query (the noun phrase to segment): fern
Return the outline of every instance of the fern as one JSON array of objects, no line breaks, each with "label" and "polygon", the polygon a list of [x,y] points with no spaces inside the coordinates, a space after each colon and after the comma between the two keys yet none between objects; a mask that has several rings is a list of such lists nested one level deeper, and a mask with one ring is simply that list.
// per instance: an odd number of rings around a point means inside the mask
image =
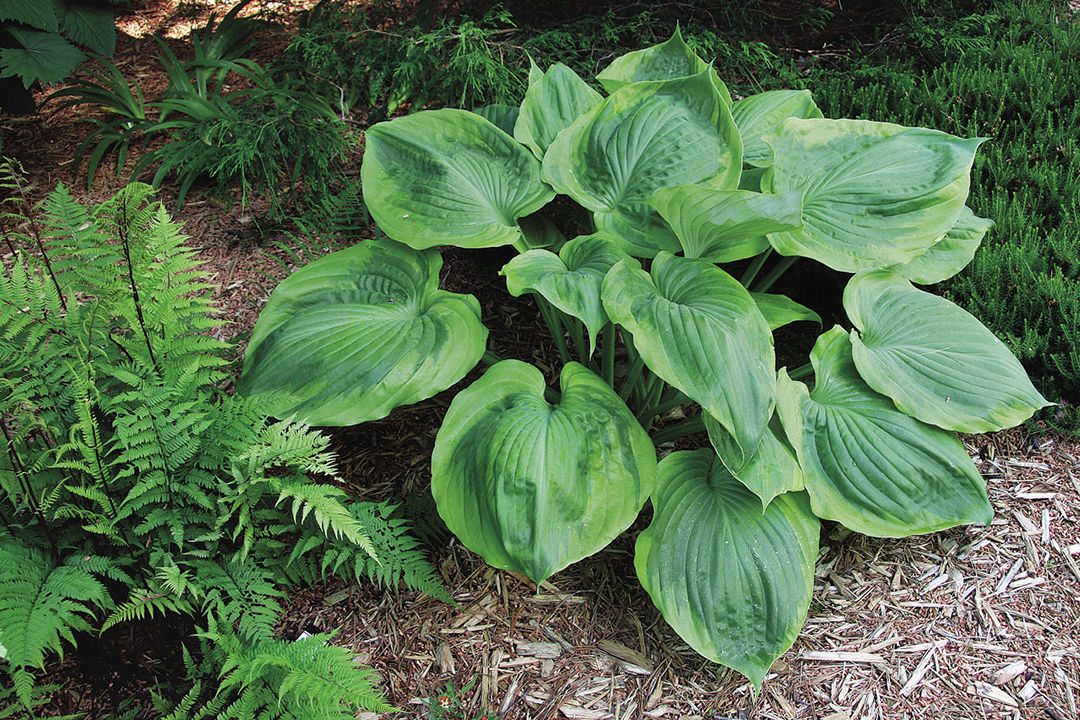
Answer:
[{"label": "fern", "polygon": [[390,589],[402,582],[409,588],[449,603],[454,602],[440,582],[434,569],[427,560],[418,541],[410,534],[407,521],[394,515],[396,507],[388,503],[357,502],[349,505],[349,512],[366,537],[370,538],[373,552],[369,552],[343,540],[307,533],[298,539],[285,565],[307,580],[330,574],[352,581],[370,580]]},{"label": "fern", "polygon": [[93,616],[96,608],[105,608],[110,603],[105,588],[91,572],[75,563],[58,564],[39,550],[23,546],[6,534],[0,537],[0,642],[6,649],[18,698],[29,708],[33,700],[31,668],[43,668],[45,652],[51,650],[63,655],[63,640],[75,646],[74,632],[90,629],[89,618]]},{"label": "fern", "polygon": [[214,643],[224,656],[222,677],[217,693],[218,702],[228,698],[218,717],[233,720],[245,720],[267,717],[307,720],[351,720],[357,711],[392,712],[396,710],[384,701],[374,684],[376,677],[373,672],[358,667],[349,652],[330,643],[332,635],[316,634],[290,642],[275,640],[246,641],[212,625],[199,636]]}]

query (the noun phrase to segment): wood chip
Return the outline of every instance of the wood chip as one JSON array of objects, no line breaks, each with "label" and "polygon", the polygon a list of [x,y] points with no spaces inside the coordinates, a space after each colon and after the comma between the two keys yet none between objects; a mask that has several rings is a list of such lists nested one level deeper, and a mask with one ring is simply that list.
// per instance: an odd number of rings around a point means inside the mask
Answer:
[{"label": "wood chip", "polygon": [[520,655],[542,658],[554,659],[562,656],[562,648],[558,643],[542,642],[518,642],[516,645],[516,652]]},{"label": "wood chip", "polygon": [[991,683],[998,686],[1007,684],[1022,674],[1027,670],[1027,666],[1025,662],[1021,661],[1017,661],[1004,666],[994,673]]},{"label": "wood chip", "polygon": [[804,660],[828,662],[855,663],[886,664],[885,660],[881,655],[873,653],[844,651],[804,651],[799,657]]},{"label": "wood chip", "polygon": [[633,674],[650,674],[655,666],[651,659],[632,649],[620,643],[604,639],[599,641],[597,644],[598,649],[640,671]]},{"label": "wood chip", "polygon": [[911,695],[922,681],[930,666],[930,664],[937,649],[936,645],[929,649],[916,667],[911,676],[901,689],[899,694],[904,697]]},{"label": "wood chip", "polygon": [[1018,707],[1018,702],[1009,694],[991,684],[979,681],[975,681],[974,686],[968,690],[979,697],[986,699],[1012,707]]}]

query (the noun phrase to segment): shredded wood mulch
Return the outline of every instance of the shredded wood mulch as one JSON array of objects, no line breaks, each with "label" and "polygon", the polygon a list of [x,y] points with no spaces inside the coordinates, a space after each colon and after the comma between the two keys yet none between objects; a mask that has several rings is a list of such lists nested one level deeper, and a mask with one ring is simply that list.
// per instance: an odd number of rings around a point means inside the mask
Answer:
[{"label": "shredded wood mulch", "polygon": [[[970,527],[905,539],[873,539],[825,524],[810,618],[794,647],[777,661],[758,695],[742,677],[702,659],[668,628],[636,580],[632,561],[633,537],[648,523],[645,518],[604,551],[567,569],[539,587],[524,578],[492,568],[436,529],[432,558],[457,604],[452,606],[410,591],[333,583],[294,592],[279,630],[285,639],[316,631],[337,631],[333,641],[356,651],[357,662],[378,669],[386,696],[409,716],[430,717],[429,704],[454,683],[468,718],[591,720],[696,719],[827,720],[1070,720],[1080,716],[1080,443],[1064,435],[1030,435],[1021,429],[964,440],[988,484],[996,519],[987,527]],[[251,226],[260,208],[223,208],[197,194],[176,212],[167,187],[161,194],[206,262],[223,315],[222,338],[242,342],[274,285],[294,267],[297,253],[310,260],[337,247],[314,242],[303,248],[285,234],[260,239]],[[422,508],[430,483],[428,461],[440,419],[458,387],[418,405],[399,409],[382,421],[333,433],[344,482],[359,498],[405,498]],[[107,644],[84,643],[43,680],[63,685],[53,712],[87,711],[87,717],[110,717],[120,701],[180,672],[176,658],[163,660],[134,634]],[[558,358],[550,346],[538,343],[541,324],[529,300],[508,297],[496,271],[506,259],[496,251],[444,253],[443,286],[479,297],[495,352],[533,361],[554,378]],[[6,149],[25,163],[40,198],[60,180],[71,183],[71,157],[85,130],[76,111],[44,118],[3,119]],[[147,32],[177,37],[226,3],[138,0],[123,23],[116,62],[151,92],[163,82]],[[123,184],[103,168],[93,188],[73,187],[81,199],[102,200]],[[94,667],[116,655],[125,660],[98,677]]]}]

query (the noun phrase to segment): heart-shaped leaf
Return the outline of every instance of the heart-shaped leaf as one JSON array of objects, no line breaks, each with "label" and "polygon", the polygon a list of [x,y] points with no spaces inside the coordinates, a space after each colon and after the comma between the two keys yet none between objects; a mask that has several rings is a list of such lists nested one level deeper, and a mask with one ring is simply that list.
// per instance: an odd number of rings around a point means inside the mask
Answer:
[{"label": "heart-shaped leaf", "polygon": [[549,184],[594,212],[597,229],[613,234],[629,254],[650,258],[663,248],[673,252],[680,250],[677,238],[648,202],[652,193],[663,187],[688,183],[703,183],[718,189],[735,189],[741,170],[741,141],[732,119],[706,72],[669,81],[629,84],[598,104],[557,135],[544,156],[543,177]]},{"label": "heart-shaped leaf", "polygon": [[624,261],[611,268],[602,285],[602,297],[608,316],[632,334],[634,344],[647,365],[656,375],[698,403],[730,433],[746,458],[754,452],[772,413],[775,360],[771,334],[765,320],[751,296],[735,279],[708,261],[678,257],[662,251],[653,262],[650,276],[633,261]]},{"label": "heart-shaped leaf", "polygon": [[953,226],[963,208],[969,190],[971,165],[980,139],[962,139],[938,131],[860,120],[802,119],[791,118],[764,137],[776,157],[770,173],[771,191],[778,194],[795,191],[803,192],[802,229],[771,234],[768,239],[781,254],[811,257],[837,270],[852,272],[908,262],[923,254]]},{"label": "heart-shaped leaf", "polygon": [[608,270],[617,263],[631,258],[609,239],[599,234],[576,237],[564,245],[557,255],[547,250],[535,249],[517,256],[504,266],[499,273],[507,277],[507,289],[514,297],[528,291],[537,292],[563,312],[582,320],[589,334],[590,350],[594,349],[597,334],[609,321],[601,300],[601,285]]},{"label": "heart-shaped leaf", "polygon": [[655,451],[646,433],[616,393],[591,371],[576,362],[567,364],[561,372],[561,401],[553,406],[544,399],[545,381],[539,369],[520,361],[506,360],[493,365],[482,378],[456,396],[437,435],[432,460],[432,490],[441,518],[464,545],[482,556],[491,565],[521,573],[538,582],[577,560],[599,551],[633,522],[654,485],[656,470]]},{"label": "heart-shaped leaf", "polygon": [[752,95],[732,103],[732,114],[743,140],[744,146],[744,163],[758,167],[767,167],[773,163],[772,151],[761,137],[788,118],[823,118],[822,114],[813,101],[810,90],[775,90]]},{"label": "heart-shaped leaf", "polygon": [[778,417],[774,414],[754,453],[749,459],[745,459],[730,433],[708,414],[703,412],[702,416],[711,444],[730,473],[759,498],[763,509],[777,496],[787,492],[802,490],[804,486],[804,478],[794,451],[787,439]]},{"label": "heart-shaped leaf", "polygon": [[536,159],[510,136],[477,114],[455,109],[423,111],[371,126],[367,131],[361,174],[365,203],[378,226],[392,238],[420,250],[442,244],[473,248],[513,244],[522,238],[517,219],[537,211],[555,195],[540,179],[540,166]]},{"label": "heart-shaped leaf", "polygon": [[689,48],[682,37],[679,26],[669,40],[646,49],[631,52],[617,58],[595,77],[609,94],[631,83],[674,79],[699,74],[710,69],[712,81],[724,103],[729,107],[733,104],[730,93],[713,69]]},{"label": "heart-shaped leaf", "polygon": [[915,283],[926,285],[942,282],[958,273],[971,262],[986,233],[994,225],[993,221],[975,216],[969,208],[965,207],[953,227],[922,255],[907,263],[890,268]]},{"label": "heart-shaped leaf", "polygon": [[687,184],[658,190],[651,195],[650,203],[675,231],[686,257],[700,257],[719,264],[756,256],[770,247],[765,234],[798,229],[801,225],[801,192],[794,192],[783,195],[772,195],[742,190],[717,190],[704,185]]},{"label": "heart-shaped leaf", "polygon": [[480,321],[480,306],[474,297],[437,289],[442,257],[435,251],[416,252],[394,242],[369,240],[321,258],[293,273],[273,291],[257,322],[248,345],[238,391],[252,398],[261,412],[281,418],[294,415],[313,425],[352,425],[386,416],[393,408],[425,399],[457,382],[482,358],[488,333]]},{"label": "heart-shaped leaf", "polygon": [[817,313],[781,294],[759,293],[750,293],[768,323],[770,330],[775,330],[793,322],[802,321],[816,322],[820,327],[822,320]]},{"label": "heart-shaped leaf", "polygon": [[781,494],[762,512],[760,500],[733,478],[710,449],[674,452],[660,463],[652,504],[655,509],[651,525],[638,536],[634,563],[639,580],[672,628],[701,655],[743,673],[759,688],[771,663],[792,645],[804,622],[810,604],[819,539],[819,524],[802,492]]},{"label": "heart-shaped leaf", "polygon": [[547,149],[558,133],[567,127],[575,120],[602,100],[602,96],[590,87],[571,69],[560,63],[556,63],[529,85],[521,105],[521,111],[513,132],[515,138],[530,148],[537,158],[542,159]]},{"label": "heart-shaped leaf", "polygon": [[999,339],[970,314],[944,298],[916,289],[899,274],[888,271],[860,272],[850,280],[844,293],[843,304],[858,332],[852,332],[853,357],[860,373],[869,386],[893,399],[897,407],[913,417],[944,428],[970,433],[988,432],[1011,427],[1028,419],[1036,410],[1049,404],[1033,387],[1022,366]]},{"label": "heart-shaped leaf", "polygon": [[871,390],[855,369],[849,337],[838,325],[818,338],[811,355],[816,381],[813,393],[781,371],[777,386],[777,409],[787,435],[796,450],[814,512],[821,518],[835,520],[855,531],[874,536],[897,537],[929,532],[967,523],[987,523],[993,517],[983,481],[960,441],[951,433],[919,421],[899,411],[890,399]]}]

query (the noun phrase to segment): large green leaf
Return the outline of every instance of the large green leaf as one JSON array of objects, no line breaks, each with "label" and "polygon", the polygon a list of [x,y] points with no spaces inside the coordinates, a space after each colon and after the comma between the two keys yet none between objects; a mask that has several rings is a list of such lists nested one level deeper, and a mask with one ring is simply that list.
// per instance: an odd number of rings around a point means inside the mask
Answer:
[{"label": "large green leaf", "polygon": [[686,184],[658,190],[651,195],[650,203],[675,231],[686,257],[699,257],[718,263],[730,262],[755,256],[770,247],[765,234],[797,229],[801,226],[801,192],[794,192],[783,195],[772,195],[743,190],[717,190],[704,185]]},{"label": "large green leaf", "polygon": [[504,132],[509,135],[513,134],[515,125],[520,114],[520,107],[503,104],[490,104],[474,108],[472,112],[487,120]]},{"label": "large green leaf", "polygon": [[970,433],[987,432],[1012,427],[1029,418],[1036,410],[1049,404],[1033,387],[1022,366],[998,338],[970,314],[944,298],[916,289],[899,274],[888,271],[860,272],[850,280],[843,296],[844,306],[858,332],[852,331],[853,356],[860,374],[871,387],[893,399],[897,407],[913,417],[944,428]]},{"label": "large green leaf", "polygon": [[969,190],[971,164],[981,139],[962,139],[938,131],[860,120],[800,119],[791,118],[764,137],[776,157],[769,176],[772,193],[803,192],[803,224],[801,230],[776,233],[768,237],[780,254],[811,257],[837,270],[852,272],[907,262],[925,253],[957,220]]},{"label": "large green leaf", "polygon": [[545,381],[539,369],[515,359],[495,363],[482,378],[456,396],[437,435],[432,460],[432,491],[441,517],[464,545],[480,555],[493,566],[519,572],[539,582],[573,562],[599,551],[633,522],[654,485],[656,470],[655,449],[641,426],[616,393],[591,371],[576,362],[567,364],[561,372],[561,401],[553,406],[544,399]]},{"label": "large green leaf", "polygon": [[787,493],[776,498],[763,512],[759,499],[733,478],[711,449],[674,452],[661,462],[652,501],[654,513],[651,525],[637,537],[635,563],[638,578],[672,628],[704,657],[737,670],[759,687],[773,661],[793,644],[804,622],[812,596],[814,572],[819,540],[819,525],[803,493]]},{"label": "large green leaf", "polygon": [[616,59],[597,75],[596,79],[609,94],[631,83],[674,79],[698,74],[710,70],[712,81],[724,103],[730,107],[732,103],[730,92],[709,65],[692,51],[682,38],[681,30],[678,26],[669,40],[654,46],[625,54]]},{"label": "large green leaf", "polygon": [[517,220],[542,208],[555,195],[540,179],[540,164],[528,151],[495,125],[475,114],[454,108],[419,112],[369,127],[361,171],[365,202],[374,220],[390,237],[418,249],[441,245],[475,248],[512,244],[522,239]]},{"label": "large green leaf", "polygon": [[563,312],[582,320],[589,334],[590,349],[594,349],[597,334],[609,320],[602,303],[600,291],[603,280],[609,269],[619,262],[631,259],[608,238],[599,234],[576,237],[561,248],[558,255],[544,249],[534,249],[517,256],[503,267],[500,274],[506,276],[508,291],[516,297],[529,290],[538,293]]},{"label": "large green leaf", "polygon": [[116,29],[113,11],[105,7],[71,5],[66,9],[61,23],[62,31],[73,41],[103,55],[111,57],[115,49]]},{"label": "large green leaf", "polygon": [[899,411],[889,399],[869,388],[855,369],[848,335],[838,326],[819,337],[811,354],[817,382],[812,393],[781,370],[777,385],[777,409],[786,432],[797,453],[814,512],[820,517],[837,521],[858,532],[875,536],[896,537],[933,531],[967,523],[988,523],[992,515],[983,480],[960,442],[952,433],[919,421]]},{"label": "large green leaf", "polygon": [[975,216],[969,208],[965,206],[953,227],[922,255],[907,263],[890,268],[915,283],[926,285],[942,282],[956,274],[970,263],[988,230],[994,225],[993,221]]},{"label": "large green leaf", "polygon": [[679,251],[678,239],[647,201],[660,187],[701,182],[718,189],[735,189],[741,170],[741,140],[728,110],[705,72],[676,80],[631,84],[609,96],[557,135],[544,156],[543,177],[554,187],[594,212],[597,229],[612,233],[628,253],[649,258],[660,250]]},{"label": "large green leaf", "polygon": [[771,334],[765,320],[751,296],[734,278],[708,261],[678,257],[662,251],[653,262],[650,276],[633,261],[624,261],[613,267],[603,281],[602,296],[607,315],[631,333],[636,348],[652,372],[698,403],[732,435],[746,458],[754,452],[772,413],[775,360]]},{"label": "large green leaf", "polygon": [[602,100],[602,96],[590,87],[571,69],[560,63],[555,63],[534,82],[530,84],[521,105],[521,110],[512,134],[516,139],[530,148],[536,157],[542,159],[547,149],[558,133],[567,127],[576,119]]},{"label": "large green leaf", "polygon": [[238,390],[252,398],[263,412],[278,417],[295,416],[314,425],[351,425],[384,417],[395,408],[427,398],[459,381],[482,358],[488,333],[480,321],[480,306],[474,297],[437,289],[442,257],[435,251],[416,252],[394,242],[369,240],[326,256],[293,273],[275,289],[259,317],[248,346]]},{"label": "large green leaf", "polygon": [[772,149],[761,138],[786,119],[791,117],[807,119],[823,117],[821,112],[814,103],[809,90],[777,90],[755,94],[732,103],[732,114],[743,140],[744,146],[744,163],[758,167],[767,167],[773,163]]},{"label": "large green leaf", "polygon": [[47,85],[61,80],[77,67],[88,56],[58,34],[12,27],[8,27],[7,31],[20,43],[21,47],[0,49],[0,77],[18,76],[27,89],[36,81]]}]

